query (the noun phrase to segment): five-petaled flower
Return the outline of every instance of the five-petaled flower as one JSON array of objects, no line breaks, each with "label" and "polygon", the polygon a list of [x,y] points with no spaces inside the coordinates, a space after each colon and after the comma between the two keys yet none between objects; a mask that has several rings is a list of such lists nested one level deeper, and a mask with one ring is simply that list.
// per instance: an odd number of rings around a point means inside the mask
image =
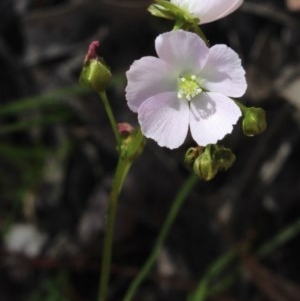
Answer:
[{"label": "five-petaled flower", "polygon": [[231,131],[241,115],[240,109],[230,97],[239,97],[243,95],[247,86],[245,78],[245,73],[238,55],[231,49],[224,45],[215,45],[209,49],[205,44],[196,34],[181,30],[160,34],[155,41],[155,45],[158,58],[150,56],[142,58],[134,62],[126,74],[128,81],[126,89],[126,96],[128,104],[131,110],[138,113],[138,119],[143,133],[146,137],[154,139],[159,145],[174,149],[183,144],[190,127],[191,135],[198,145],[204,146],[215,143]]},{"label": "five-petaled flower", "polygon": [[237,9],[243,2],[243,0],[170,0],[170,2],[176,5],[194,17],[200,20],[199,24],[209,23],[224,17],[228,15]]}]

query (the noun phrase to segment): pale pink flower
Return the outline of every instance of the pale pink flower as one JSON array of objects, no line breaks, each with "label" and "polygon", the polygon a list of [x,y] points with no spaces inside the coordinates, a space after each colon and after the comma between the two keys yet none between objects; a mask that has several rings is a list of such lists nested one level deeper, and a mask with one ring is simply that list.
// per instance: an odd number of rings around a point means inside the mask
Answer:
[{"label": "pale pink flower", "polygon": [[237,9],[243,2],[243,0],[170,0],[170,2],[176,5],[187,12],[194,17],[200,20],[199,24],[209,23],[224,17],[228,15]]},{"label": "pale pink flower", "polygon": [[191,135],[198,145],[204,146],[208,144],[213,144],[232,131],[234,125],[241,115],[240,109],[230,97],[239,97],[243,95],[247,86],[245,78],[245,73],[238,55],[231,49],[224,45],[216,45],[209,49],[205,44],[196,34],[181,30],[160,34],[155,41],[156,50],[158,57],[146,56],[134,62],[126,74],[128,81],[126,89],[126,96],[128,104],[131,110],[138,113],[138,119],[143,133],[146,137],[154,139],[159,145],[173,149],[182,145],[190,127]]}]

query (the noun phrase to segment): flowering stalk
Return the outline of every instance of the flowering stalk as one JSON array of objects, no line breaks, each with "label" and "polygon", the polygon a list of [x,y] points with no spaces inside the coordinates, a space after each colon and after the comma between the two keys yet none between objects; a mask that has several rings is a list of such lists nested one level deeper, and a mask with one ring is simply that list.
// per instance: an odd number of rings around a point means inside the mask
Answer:
[{"label": "flowering stalk", "polygon": [[115,174],[109,199],[105,230],[104,237],[103,251],[102,258],[102,263],[100,277],[100,282],[99,301],[105,301],[106,299],[108,287],[111,262],[113,236],[114,228],[118,198],[127,174],[131,166],[132,162],[120,156],[119,159]]},{"label": "flowering stalk", "polygon": [[99,46],[99,41],[93,41],[90,45],[84,61],[79,80],[81,84],[97,92],[102,101],[113,131],[116,141],[119,158],[112,185],[111,192],[109,198],[104,237],[103,247],[102,262],[100,280],[99,301],[105,301],[106,299],[108,287],[111,261],[114,226],[115,222],[118,199],[126,177],[133,162],[142,152],[144,144],[144,137],[140,130],[136,131],[130,125],[126,124],[117,125],[117,123],[105,91],[108,87],[111,80],[112,75],[109,69],[105,64],[102,58],[98,57],[97,50]]},{"label": "flowering stalk", "polygon": [[[100,286],[98,301],[106,301],[108,287],[111,263],[112,249],[113,238],[118,198],[123,186],[124,182],[132,164],[137,157],[142,151],[144,143],[144,138],[140,130],[132,134],[131,139],[126,139],[122,141],[120,137],[121,143],[119,158],[113,181],[110,195],[109,200],[107,213],[103,247],[102,262],[100,277]],[[118,138],[120,136],[118,133]]]}]

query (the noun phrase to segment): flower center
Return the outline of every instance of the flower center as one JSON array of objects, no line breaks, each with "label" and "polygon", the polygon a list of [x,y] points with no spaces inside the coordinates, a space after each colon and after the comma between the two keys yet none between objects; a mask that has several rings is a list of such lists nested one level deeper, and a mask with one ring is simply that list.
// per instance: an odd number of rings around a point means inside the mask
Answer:
[{"label": "flower center", "polygon": [[203,90],[200,86],[195,75],[190,75],[192,76],[188,76],[180,77],[178,81],[178,90],[177,97],[180,99],[184,98],[189,101],[190,101],[196,96],[200,94]]}]

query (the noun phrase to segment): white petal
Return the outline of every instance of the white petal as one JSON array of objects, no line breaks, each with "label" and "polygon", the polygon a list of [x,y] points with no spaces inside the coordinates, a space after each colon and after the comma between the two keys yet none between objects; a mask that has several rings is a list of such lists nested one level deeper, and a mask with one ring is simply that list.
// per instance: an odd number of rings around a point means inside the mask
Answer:
[{"label": "white petal", "polygon": [[172,149],[176,148],[183,144],[188,131],[189,117],[189,106],[187,101],[179,100],[174,92],[166,92],[154,96],[146,100],[139,108],[138,113],[138,117],[142,132],[146,137],[154,139],[159,145]]},{"label": "white petal", "polygon": [[208,55],[209,49],[202,40],[194,33],[189,32],[181,30],[164,33],[158,36],[155,41],[155,46],[158,57],[169,63],[171,65],[182,75],[189,74],[193,74],[201,70],[205,63]]},{"label": "white petal", "polygon": [[233,126],[237,122],[241,115],[241,112],[238,106],[232,100],[227,97],[217,93],[207,93],[202,93],[199,98],[191,100],[190,111],[190,126],[192,137],[199,145],[204,146],[215,143],[226,135],[232,132]]},{"label": "white petal", "polygon": [[126,89],[126,98],[129,106],[132,111],[136,112],[141,104],[147,99],[153,95],[164,92],[171,91],[175,91],[177,83],[177,76],[173,68],[167,63],[155,57],[144,57],[134,62],[126,73],[128,83]]},{"label": "white petal", "polygon": [[237,53],[230,48],[225,45],[216,45],[209,49],[209,55],[206,64],[202,70],[199,76],[205,80],[205,84],[204,85],[207,90],[220,93],[230,97],[238,97],[242,96],[245,92],[247,87],[245,76],[245,71],[241,65],[241,61]]},{"label": "white petal", "polygon": [[192,15],[200,19],[200,24],[208,23],[217,20],[226,16],[236,10],[243,2],[243,0],[171,0],[172,3],[177,5],[187,11]]}]

